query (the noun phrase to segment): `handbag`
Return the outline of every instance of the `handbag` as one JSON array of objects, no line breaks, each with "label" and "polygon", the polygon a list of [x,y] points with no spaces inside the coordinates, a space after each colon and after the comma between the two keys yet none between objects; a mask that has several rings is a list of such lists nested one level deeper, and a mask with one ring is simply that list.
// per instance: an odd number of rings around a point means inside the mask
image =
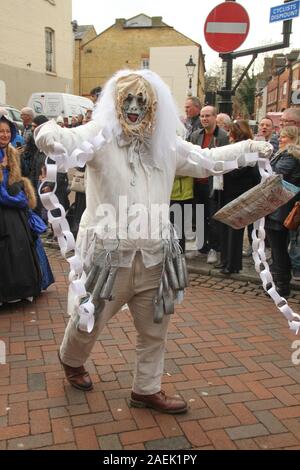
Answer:
[{"label": "handbag", "polygon": [[213,218],[236,229],[240,229],[249,225],[273,212],[279,207],[285,204],[297,194],[300,190],[299,188],[283,180],[282,175],[274,174],[244,193],[234,200],[230,202],[216,213]]},{"label": "handbag", "polygon": [[82,172],[78,170],[76,170],[73,176],[70,188],[72,192],[73,191],[78,192],[85,193],[85,172]]},{"label": "handbag", "polygon": [[296,202],[293,208],[288,215],[284,221],[283,224],[288,230],[291,230],[296,231],[298,228],[300,224],[300,202]]}]

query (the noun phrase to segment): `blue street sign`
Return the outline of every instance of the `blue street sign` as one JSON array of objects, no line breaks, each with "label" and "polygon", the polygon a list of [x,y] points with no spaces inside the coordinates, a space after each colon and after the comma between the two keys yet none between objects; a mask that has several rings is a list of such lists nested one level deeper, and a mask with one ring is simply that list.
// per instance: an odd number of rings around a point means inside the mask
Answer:
[{"label": "blue street sign", "polygon": [[291,2],[271,8],[270,13],[270,23],[280,21],[290,20],[299,16],[300,2],[300,0],[296,0],[296,1]]}]

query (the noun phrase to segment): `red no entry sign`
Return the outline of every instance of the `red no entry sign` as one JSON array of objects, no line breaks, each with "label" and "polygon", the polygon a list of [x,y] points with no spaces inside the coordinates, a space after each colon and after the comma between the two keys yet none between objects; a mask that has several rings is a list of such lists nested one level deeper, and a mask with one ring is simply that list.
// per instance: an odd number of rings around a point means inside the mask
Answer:
[{"label": "red no entry sign", "polygon": [[232,52],[242,45],[248,35],[250,24],[249,16],[246,10],[238,3],[229,1],[222,3],[213,9],[208,16],[205,23],[204,32],[206,41],[212,49],[220,53]]}]

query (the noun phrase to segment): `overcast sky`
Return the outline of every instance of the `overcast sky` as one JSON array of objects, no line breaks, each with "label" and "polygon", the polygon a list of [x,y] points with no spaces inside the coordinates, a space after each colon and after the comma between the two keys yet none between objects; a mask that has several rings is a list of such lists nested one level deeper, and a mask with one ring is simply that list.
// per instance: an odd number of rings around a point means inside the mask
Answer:
[{"label": "overcast sky", "polygon": [[[164,22],[195,41],[200,43],[206,56],[206,65],[207,69],[220,61],[218,54],[207,45],[204,36],[204,25],[207,16],[212,9],[223,1],[221,0],[189,0],[185,1],[167,0],[73,0],[73,19],[77,20],[79,24],[93,24],[98,34],[114,24],[116,18],[124,18],[128,19],[141,13],[151,16],[162,16]],[[240,49],[246,49],[276,42],[282,42],[282,22],[269,24],[270,7],[282,4],[284,0],[238,0],[240,4],[245,7],[250,18],[250,31],[246,40]],[[291,37],[291,47],[300,49],[300,22],[299,17],[293,21],[293,33]],[[242,64],[249,62],[251,55],[239,60]]]}]

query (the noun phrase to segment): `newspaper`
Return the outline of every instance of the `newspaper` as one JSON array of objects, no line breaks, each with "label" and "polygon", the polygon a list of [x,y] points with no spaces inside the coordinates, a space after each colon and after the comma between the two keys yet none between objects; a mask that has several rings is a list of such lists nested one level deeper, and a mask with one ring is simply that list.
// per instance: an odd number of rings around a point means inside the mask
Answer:
[{"label": "newspaper", "polygon": [[273,212],[279,207],[283,205],[293,198],[300,189],[283,181],[282,175],[272,175],[262,182],[249,190],[219,210],[213,217],[214,219],[230,226],[235,229],[240,229],[264,217]]}]

